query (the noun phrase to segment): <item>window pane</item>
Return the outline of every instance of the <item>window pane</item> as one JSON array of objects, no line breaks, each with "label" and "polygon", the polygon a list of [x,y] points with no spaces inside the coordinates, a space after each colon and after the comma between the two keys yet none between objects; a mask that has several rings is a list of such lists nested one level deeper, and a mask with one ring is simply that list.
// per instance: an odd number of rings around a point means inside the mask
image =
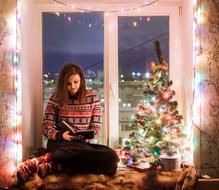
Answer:
[{"label": "window pane", "polygon": [[160,41],[160,45],[162,52],[163,58],[167,61],[169,61],[169,16],[121,16],[118,18],[119,54],[119,136],[120,140],[128,135],[129,131],[129,126],[132,121],[132,117],[135,113],[137,104],[144,100],[144,94],[143,96],[145,74],[150,70],[150,62],[153,61],[158,62],[156,55],[154,43],[156,40]]},{"label": "window pane", "polygon": [[[67,63],[71,62],[80,64],[84,71],[85,72],[86,82],[88,89],[96,92],[101,99],[102,104],[102,108],[104,111],[103,77],[103,35],[103,15],[99,13],[51,13],[47,12],[42,14],[43,26],[43,97],[43,107],[45,108],[46,104],[54,89],[57,80],[58,74],[63,66]],[[103,143],[104,126],[104,122],[103,124],[102,131],[97,139],[99,143]]]}]

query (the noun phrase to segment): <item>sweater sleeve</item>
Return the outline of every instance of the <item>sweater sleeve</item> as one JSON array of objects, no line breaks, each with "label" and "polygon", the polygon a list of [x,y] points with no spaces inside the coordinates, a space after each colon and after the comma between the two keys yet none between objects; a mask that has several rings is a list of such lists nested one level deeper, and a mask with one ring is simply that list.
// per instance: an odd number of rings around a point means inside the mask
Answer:
[{"label": "sweater sleeve", "polygon": [[96,134],[99,134],[101,126],[102,121],[102,117],[100,100],[97,96],[94,96],[93,101],[93,107],[91,119],[90,124],[90,128],[94,130],[95,130]]},{"label": "sweater sleeve", "polygon": [[46,106],[43,120],[42,125],[43,131],[43,135],[47,137],[48,139],[55,140],[60,140],[62,139],[62,135],[61,131],[59,131],[56,127],[55,128],[58,114],[58,104],[55,99],[53,95],[49,100],[47,106]]}]

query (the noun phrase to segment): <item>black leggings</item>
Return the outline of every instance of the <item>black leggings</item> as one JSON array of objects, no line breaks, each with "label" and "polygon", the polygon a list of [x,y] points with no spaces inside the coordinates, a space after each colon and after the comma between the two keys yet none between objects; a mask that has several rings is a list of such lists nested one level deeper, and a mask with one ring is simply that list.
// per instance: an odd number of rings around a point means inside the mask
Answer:
[{"label": "black leggings", "polygon": [[119,160],[118,156],[117,155],[114,150],[107,146],[96,144],[84,143],[86,142],[80,141],[57,141],[49,140],[47,146],[48,151],[52,153],[51,154],[52,162],[56,164],[60,164],[64,167],[68,168],[69,169],[73,172],[80,173],[97,173],[108,174],[110,175],[115,173],[117,168],[117,164]]}]

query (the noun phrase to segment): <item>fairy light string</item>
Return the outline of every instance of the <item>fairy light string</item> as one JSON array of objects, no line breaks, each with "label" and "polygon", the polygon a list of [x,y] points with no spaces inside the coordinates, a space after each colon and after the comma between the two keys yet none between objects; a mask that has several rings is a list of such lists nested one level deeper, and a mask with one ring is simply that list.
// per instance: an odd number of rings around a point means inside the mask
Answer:
[{"label": "fairy light string", "polygon": [[14,145],[15,143],[13,154],[14,152],[14,156],[15,166],[17,166],[22,160],[22,146],[21,139],[22,141],[21,134],[21,77],[20,64],[21,44],[20,34],[21,14],[21,1],[17,0],[16,3],[15,27],[16,26],[13,36],[14,34],[16,37],[15,41],[16,40],[15,44],[13,48],[14,50],[12,64],[13,73],[14,93],[15,97],[14,98],[13,125],[14,131],[15,129],[14,138]]},{"label": "fairy light string", "polygon": [[[99,8],[91,8],[91,6],[87,6],[87,8],[83,8],[78,6],[76,6],[71,3],[67,3],[63,1],[59,0],[54,0],[54,2],[55,4],[70,8],[71,9],[77,11],[81,13],[90,13],[95,12],[101,14],[105,14],[103,15],[107,16],[111,13],[116,13],[135,12],[139,12],[144,8],[153,5],[157,5],[159,0],[145,0],[144,3],[137,7],[125,8],[116,9],[106,10]],[[68,16],[67,13],[55,12],[55,16],[56,15],[60,17],[63,16],[68,22],[72,22],[73,19],[72,18],[69,14]],[[95,22],[96,23],[88,23],[88,27],[90,28],[99,26],[99,24]],[[129,26],[136,27],[138,26],[138,22],[134,22],[129,25]],[[146,20],[148,23],[151,19],[152,18],[148,17],[147,16]],[[79,24],[87,24],[82,21],[78,21]],[[141,17],[139,22],[143,21],[142,17]],[[104,25],[103,22],[102,25]]]},{"label": "fairy light string", "polygon": [[151,1],[145,1],[145,3],[137,7],[126,8],[110,10],[109,11],[103,10],[102,10],[99,8],[93,9],[89,6],[88,5],[87,9],[79,7],[77,7],[72,4],[63,2],[58,0],[54,0],[54,2],[60,5],[62,5],[78,11],[83,12],[102,12],[106,14],[107,16],[110,13],[126,12],[135,11],[142,11],[140,10],[148,6],[153,5],[157,5],[157,4],[159,0],[154,0],[150,2]]},{"label": "fairy light string", "polygon": [[[204,81],[206,80],[206,75],[204,74],[203,67],[203,53],[200,35],[204,33],[204,29],[203,24],[205,24],[206,20],[206,18],[203,11],[204,9],[203,5],[200,0],[193,0],[193,11],[194,15],[193,20],[193,86],[192,113],[192,126],[195,131],[199,131],[198,133],[196,132],[193,135],[193,151],[197,151],[202,148],[200,146],[202,145],[200,141],[202,139],[202,135],[206,135],[204,131],[200,127],[202,123],[202,117],[201,119],[202,109],[202,103],[206,101],[205,98],[203,90]],[[201,156],[200,159],[202,159]]]}]

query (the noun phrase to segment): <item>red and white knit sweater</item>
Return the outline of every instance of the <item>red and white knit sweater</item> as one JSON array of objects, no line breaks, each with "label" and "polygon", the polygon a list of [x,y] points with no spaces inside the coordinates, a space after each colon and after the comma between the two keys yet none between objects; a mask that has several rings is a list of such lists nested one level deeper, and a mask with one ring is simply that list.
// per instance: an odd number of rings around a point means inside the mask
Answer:
[{"label": "red and white knit sweater", "polygon": [[91,129],[95,130],[98,135],[101,125],[101,108],[100,101],[96,94],[90,92],[86,94],[85,103],[81,104],[77,104],[79,102],[73,99],[69,101],[71,102],[67,105],[60,106],[57,102],[57,101],[54,95],[49,99],[47,106],[45,110],[43,122],[42,124],[43,128],[43,133],[48,139],[57,140],[61,140],[62,138],[62,134],[66,129],[64,131],[64,126],[62,125],[62,121],[65,121],[74,128],[80,130],[84,130]]}]

